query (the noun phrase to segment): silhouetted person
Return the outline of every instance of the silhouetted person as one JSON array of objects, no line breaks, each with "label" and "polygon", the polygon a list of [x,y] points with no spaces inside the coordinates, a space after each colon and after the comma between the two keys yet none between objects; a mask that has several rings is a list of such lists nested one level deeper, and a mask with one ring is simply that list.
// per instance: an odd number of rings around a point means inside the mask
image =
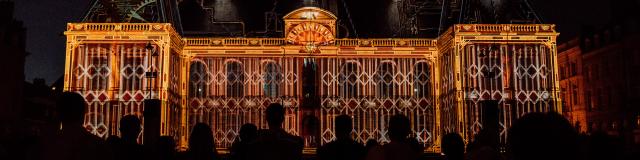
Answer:
[{"label": "silhouetted person", "polygon": [[517,120],[510,129],[507,142],[510,155],[512,160],[539,160],[543,159],[548,160],[555,160],[576,159],[578,151],[577,141],[578,137],[576,132],[570,123],[563,117],[555,113],[530,113]]},{"label": "silhouetted person", "polygon": [[138,143],[138,137],[141,131],[141,121],[137,116],[133,115],[127,115],[120,119],[120,124],[119,129],[121,134],[121,138],[120,145],[118,149],[114,151],[116,156],[114,157],[119,160],[136,160],[143,159],[144,156],[143,151],[143,146]]},{"label": "silhouetted person", "polygon": [[324,160],[359,160],[364,158],[365,150],[364,146],[356,141],[352,140],[351,136],[351,132],[353,128],[352,124],[352,120],[350,116],[345,115],[341,115],[335,118],[335,128],[336,140],[330,142],[319,148],[317,154],[319,159]]},{"label": "silhouetted person", "polygon": [[601,159],[610,160],[616,160],[623,159],[624,155],[624,148],[622,147],[622,143],[618,141],[618,139],[613,136],[611,136],[606,133],[601,131],[593,132],[588,139],[587,156],[587,160],[603,160]]},{"label": "silhouetted person", "polygon": [[186,160],[207,160],[218,159],[217,150],[216,152],[214,137],[213,139],[213,134],[211,129],[208,124],[202,123],[197,123],[193,127],[189,141],[189,148],[184,158]]},{"label": "silhouetted person", "polygon": [[116,158],[117,152],[120,148],[122,144],[121,139],[121,138],[116,135],[110,135],[106,140],[106,145],[112,152],[114,159]]},{"label": "silhouetted person", "polygon": [[383,160],[384,158],[384,154],[382,154],[382,147],[377,140],[373,139],[369,139],[366,143],[365,150],[366,151],[364,160],[365,159],[368,160]]},{"label": "silhouetted person", "polygon": [[441,141],[441,148],[446,160],[463,160],[464,158],[464,152],[465,146],[464,142],[462,138],[459,134],[455,133],[450,133],[445,135],[444,135]]},{"label": "silhouetted person", "polygon": [[176,160],[177,156],[176,151],[176,144],[174,140],[174,137],[170,136],[160,136],[158,140],[156,149],[155,158],[157,160]]},{"label": "silhouetted person", "polygon": [[380,145],[377,140],[373,139],[370,139],[366,142],[365,149],[367,152],[372,148],[375,147],[380,146]]},{"label": "silhouetted person", "polygon": [[408,137],[411,131],[410,120],[406,116],[397,114],[391,117],[389,123],[389,134],[390,142],[382,147],[385,160],[415,160],[420,158],[423,152],[423,147],[414,139]]},{"label": "silhouetted person", "polygon": [[273,103],[269,105],[266,110],[266,116],[269,127],[267,130],[260,130],[258,133],[258,137],[255,142],[251,147],[251,159],[276,160],[298,160],[302,158],[303,141],[300,137],[289,134],[285,130],[281,128],[285,115],[285,111],[282,105]]},{"label": "silhouetted person", "polygon": [[492,129],[487,129],[485,128],[480,131],[474,138],[472,142],[468,144],[467,149],[467,159],[478,160],[500,160],[504,159],[503,155],[499,151],[497,147],[499,143],[494,139],[498,137],[494,133]]},{"label": "silhouetted person", "polygon": [[255,140],[257,136],[257,127],[253,124],[248,123],[246,124],[245,124],[240,128],[239,135],[235,140],[231,147],[230,158],[233,160],[248,160],[249,158],[249,150],[250,144],[252,144]]},{"label": "silhouetted person", "polygon": [[45,142],[44,156],[42,158],[50,160],[73,160],[96,159],[110,159],[108,148],[104,146],[104,141],[100,138],[88,132],[83,126],[85,111],[85,102],[83,97],[77,93],[70,92],[66,92],[61,94],[56,104],[57,113],[61,124],[61,128],[54,137],[49,138],[50,141]]}]

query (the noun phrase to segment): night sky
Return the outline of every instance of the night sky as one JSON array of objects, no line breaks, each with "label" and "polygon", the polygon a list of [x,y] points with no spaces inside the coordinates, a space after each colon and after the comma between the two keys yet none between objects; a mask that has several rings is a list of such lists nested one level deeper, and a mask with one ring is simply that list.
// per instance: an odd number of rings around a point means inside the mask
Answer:
[{"label": "night sky", "polygon": [[[27,50],[30,54],[26,59],[25,73],[27,82],[35,78],[45,78],[48,84],[52,83],[63,75],[64,69],[65,39],[63,32],[68,22],[76,22],[80,20],[86,10],[88,9],[90,0],[14,0],[16,4],[16,11],[15,15],[18,20],[24,21],[27,32]],[[610,22],[611,16],[611,1],[607,0],[530,0],[533,4],[535,8],[546,23],[553,23],[558,25],[557,28],[561,34],[560,41],[566,41],[577,35],[583,25],[601,26]]]},{"label": "night sky", "polygon": [[65,45],[66,39],[63,34],[66,28],[66,23],[70,22],[79,21],[84,13],[87,9],[88,5],[91,0],[14,0],[16,6],[15,11],[15,15],[16,19],[23,21],[27,30],[27,51],[31,54],[26,58],[25,67],[25,79],[30,82],[35,78],[44,78],[49,85],[64,75],[64,67]]}]

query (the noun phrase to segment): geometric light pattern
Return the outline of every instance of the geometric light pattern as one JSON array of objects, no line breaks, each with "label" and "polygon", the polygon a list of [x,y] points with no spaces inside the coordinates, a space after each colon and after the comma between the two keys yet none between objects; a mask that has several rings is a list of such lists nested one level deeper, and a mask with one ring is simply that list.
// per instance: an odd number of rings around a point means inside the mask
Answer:
[{"label": "geometric light pattern", "polygon": [[[411,119],[412,137],[421,142],[432,152],[439,152],[439,142],[442,135],[453,132],[460,133],[467,142],[483,127],[482,110],[478,104],[484,100],[498,100],[502,142],[506,140],[507,130],[518,117],[531,112],[561,112],[557,78],[555,32],[552,25],[478,24],[456,25],[436,39],[335,39],[316,46],[315,52],[304,52],[304,45],[289,42],[284,38],[183,38],[175,32],[170,24],[152,23],[76,23],[67,25],[67,49],[65,73],[65,90],[81,93],[88,103],[84,126],[92,133],[102,137],[119,134],[118,126],[121,116],[132,114],[142,117],[144,99],[152,98],[161,100],[161,134],[174,136],[181,149],[186,149],[191,126],[199,121],[210,125],[219,148],[229,148],[243,123],[254,123],[260,128],[267,128],[264,111],[269,103],[283,103],[287,113],[283,128],[292,134],[304,136],[305,140],[318,140],[322,145],[335,138],[333,121],[337,115],[345,114],[353,117],[352,137],[361,143],[373,139],[383,143],[388,142],[388,120],[393,114],[404,114]],[[330,27],[335,24],[331,15],[322,20],[290,20],[294,22],[312,21]],[[307,101],[307,89],[302,87],[313,87],[313,101]],[[329,13],[316,8],[305,8],[320,14]],[[316,119],[319,126],[306,125]],[[308,63],[315,63],[310,71]],[[317,141],[307,147],[316,147]]]},{"label": "geometric light pattern", "polygon": [[[440,51],[438,58],[440,79],[439,93],[440,120],[443,133],[457,132],[461,134],[467,142],[472,141],[474,136],[483,128],[483,111],[481,101],[492,100],[498,101],[498,118],[501,142],[506,143],[509,128],[515,120],[527,113],[536,112],[561,112],[559,104],[557,76],[555,38],[557,34],[553,31],[552,26],[518,25],[458,25],[446,32],[438,40]],[[514,32],[533,33],[547,36],[541,37],[524,34],[513,34]],[[497,36],[495,32],[502,32],[505,36]]]},{"label": "geometric light pattern", "polygon": [[464,123],[468,128],[467,136],[474,136],[482,127],[482,111],[479,106],[480,102],[486,100],[495,100],[499,103],[500,134],[503,141],[506,141],[507,130],[506,126],[511,126],[512,120],[516,119],[526,113],[533,112],[547,112],[552,110],[550,104],[551,100],[549,95],[551,92],[551,78],[546,75],[550,72],[547,67],[551,59],[547,56],[548,52],[544,45],[537,45],[497,44],[486,43],[469,45],[465,46],[465,55],[461,62],[462,64],[462,70],[466,72],[463,77],[463,84],[468,87],[464,90],[466,107],[463,112],[467,114],[468,121]]},{"label": "geometric light pattern", "polygon": [[193,60],[191,64],[189,86],[189,105],[188,109],[190,126],[198,122],[208,123],[212,128],[219,147],[230,147],[235,139],[242,124],[252,123],[261,128],[267,128],[264,112],[269,103],[283,103],[287,113],[284,128],[292,134],[298,134],[299,128],[298,122],[299,102],[296,97],[300,95],[298,89],[297,59],[289,58],[249,58],[227,57],[220,58],[198,57]]},{"label": "geometric light pattern", "polygon": [[321,84],[320,88],[321,98],[321,140],[323,144],[335,139],[333,119],[338,115],[345,114],[353,117],[353,124],[352,137],[363,144],[369,139],[373,139],[383,143],[389,142],[387,125],[391,116],[397,114],[404,114],[412,120],[412,136],[427,146],[432,145],[434,141],[435,119],[435,109],[433,105],[433,89],[429,87],[431,72],[428,67],[433,63],[422,58],[327,58],[319,60]]},{"label": "geometric light pattern", "polygon": [[[151,69],[149,56],[151,51],[145,48],[145,44],[86,44],[77,47],[73,61],[74,67],[75,68],[71,78],[74,79],[70,85],[70,89],[79,93],[84,97],[87,102],[85,121],[84,125],[90,132],[101,137],[106,137],[110,135],[119,135],[119,121],[122,116],[127,115],[136,115],[142,118],[143,105],[142,103],[147,97],[149,92],[148,83],[144,77],[145,73]],[[119,84],[114,84],[109,78],[119,78]],[[110,61],[117,61],[121,63],[113,65]],[[109,91],[116,91],[115,94]],[[119,75],[119,77],[114,77],[114,75]]]}]

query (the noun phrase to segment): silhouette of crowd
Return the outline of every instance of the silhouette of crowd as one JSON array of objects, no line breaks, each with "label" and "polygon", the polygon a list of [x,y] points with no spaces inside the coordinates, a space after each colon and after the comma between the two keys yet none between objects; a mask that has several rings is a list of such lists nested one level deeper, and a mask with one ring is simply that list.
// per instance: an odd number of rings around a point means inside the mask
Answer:
[{"label": "silhouette of crowd", "polygon": [[[161,135],[151,146],[140,144],[142,127],[140,117],[133,115],[128,115],[121,118],[119,124],[120,137],[112,134],[105,140],[88,132],[83,126],[85,111],[85,103],[83,97],[75,93],[68,92],[61,94],[56,104],[59,125],[36,145],[27,149],[26,155],[15,157],[8,156],[12,150],[6,146],[1,146],[2,159],[29,159],[78,160],[87,159],[110,160],[136,160],[147,159],[170,160],[213,160],[217,159],[250,160],[258,159],[271,160],[302,160],[304,143],[302,138],[289,133],[281,127],[285,117],[285,108],[279,104],[270,104],[265,112],[268,129],[261,129],[253,124],[242,124],[238,135],[233,143],[228,156],[219,155],[211,128],[207,124],[198,123],[193,126],[188,142],[188,150],[177,152],[174,137]],[[551,113],[532,113],[524,115],[514,122],[507,132],[507,144],[502,144],[500,140],[497,121],[485,120],[496,125],[486,124],[480,132],[467,143],[462,136],[456,133],[447,133],[440,138],[441,156],[431,157],[436,159],[455,160],[563,160],[570,159],[593,160],[608,160],[633,159],[633,155],[624,153],[621,140],[603,133],[596,133],[589,136],[578,134],[569,122],[559,114]],[[426,148],[414,138],[410,136],[411,131],[411,119],[401,114],[397,114],[390,117],[388,125],[388,143],[382,144],[375,140],[369,139],[365,145],[353,139],[354,126],[352,116],[340,115],[335,118],[334,127],[335,139],[317,148],[315,159],[326,160],[408,160],[429,159],[423,154]],[[489,111],[497,109],[497,104],[489,104]]]}]

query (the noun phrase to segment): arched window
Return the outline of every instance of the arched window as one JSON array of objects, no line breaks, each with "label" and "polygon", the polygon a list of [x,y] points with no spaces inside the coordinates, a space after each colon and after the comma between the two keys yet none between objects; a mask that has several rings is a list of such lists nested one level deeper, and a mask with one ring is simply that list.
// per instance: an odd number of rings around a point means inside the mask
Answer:
[{"label": "arched window", "polygon": [[358,77],[360,73],[360,67],[358,63],[356,62],[351,61],[344,64],[343,64],[340,70],[339,78],[340,92],[340,96],[344,97],[345,98],[354,98],[359,96],[358,92],[360,89],[360,84],[358,81]]},{"label": "arched window", "polygon": [[394,79],[395,69],[393,63],[390,61],[384,61],[379,64],[378,69],[376,75],[377,79],[378,97],[383,98],[388,98],[394,96],[395,86]]},{"label": "arched window", "polygon": [[192,62],[190,68],[190,80],[189,78],[190,85],[189,92],[189,96],[193,98],[203,98],[206,96],[207,92],[207,69],[205,65],[201,62]]},{"label": "arched window", "polygon": [[226,63],[227,85],[227,96],[230,97],[242,97],[243,95],[245,78],[244,69],[243,65],[239,62],[235,61],[230,61]]},{"label": "arched window", "polygon": [[414,65],[414,74],[413,72],[414,79],[413,86],[414,96],[420,98],[427,97],[431,96],[430,78],[430,73],[431,73],[429,64],[425,62],[419,62]]},{"label": "arched window", "polygon": [[282,74],[280,66],[274,62],[269,62],[264,65],[264,71],[263,78],[264,80],[263,85],[264,95],[268,97],[276,97],[280,96],[280,92],[279,91],[282,79]]}]

